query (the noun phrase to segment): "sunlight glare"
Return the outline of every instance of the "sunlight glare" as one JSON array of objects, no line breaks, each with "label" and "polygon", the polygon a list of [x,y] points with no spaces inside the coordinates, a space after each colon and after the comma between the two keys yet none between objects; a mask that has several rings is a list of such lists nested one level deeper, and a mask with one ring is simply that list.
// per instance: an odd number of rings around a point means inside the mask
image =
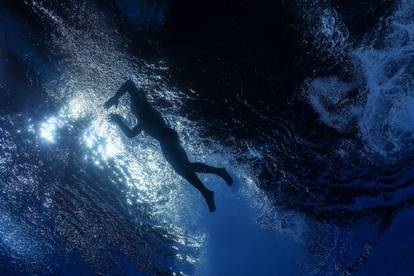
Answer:
[{"label": "sunlight glare", "polygon": [[42,139],[49,143],[55,143],[56,141],[56,133],[58,129],[58,128],[62,127],[64,123],[61,118],[54,117],[50,117],[44,122],[40,125],[39,134]]}]

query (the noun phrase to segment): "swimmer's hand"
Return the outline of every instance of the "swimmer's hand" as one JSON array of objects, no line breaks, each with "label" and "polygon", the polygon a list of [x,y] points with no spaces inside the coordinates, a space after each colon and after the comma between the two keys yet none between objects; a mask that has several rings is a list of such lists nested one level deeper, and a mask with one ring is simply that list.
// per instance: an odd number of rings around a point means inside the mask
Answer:
[{"label": "swimmer's hand", "polygon": [[118,124],[122,124],[122,117],[120,115],[116,114],[110,114],[108,117],[108,121],[111,123]]},{"label": "swimmer's hand", "polygon": [[119,103],[119,99],[116,97],[111,97],[109,100],[104,103],[104,107],[107,109],[111,108],[113,106],[117,107]]}]

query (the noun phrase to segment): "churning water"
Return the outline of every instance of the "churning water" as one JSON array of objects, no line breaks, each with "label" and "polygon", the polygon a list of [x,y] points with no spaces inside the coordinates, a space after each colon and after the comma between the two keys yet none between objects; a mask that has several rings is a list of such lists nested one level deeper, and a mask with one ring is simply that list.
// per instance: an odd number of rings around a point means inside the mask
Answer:
[{"label": "churning water", "polygon": [[[18,273],[71,274],[146,274],[165,273],[207,275],[266,275],[333,274],[358,271],[368,260],[379,260],[385,256],[393,233],[405,225],[401,222],[409,211],[405,212],[391,225],[392,219],[414,203],[410,153],[414,141],[413,100],[414,6],[410,0],[401,0],[390,17],[384,19],[376,31],[357,42],[350,42],[350,34],[339,13],[324,1],[294,1],[298,11],[310,25],[303,32],[323,59],[336,60],[344,66],[344,74],[317,77],[305,82],[304,98],[314,109],[323,123],[337,130],[343,138],[318,145],[298,135],[292,122],[285,122],[282,129],[275,130],[275,137],[259,137],[256,142],[248,143],[229,136],[226,147],[216,140],[205,137],[205,128],[214,127],[214,122],[191,121],[182,110],[189,96],[166,80],[169,69],[165,60],[149,62],[128,52],[130,40],[118,27],[118,18],[91,1],[68,1],[56,4],[33,0],[24,2],[47,33],[39,34],[0,8],[1,51],[17,56],[35,77],[29,79],[43,91],[41,97],[32,91],[23,91],[20,96],[29,108],[0,115],[0,250],[1,270]],[[157,141],[143,135],[129,140],[115,127],[107,122],[108,113],[115,112],[123,116],[131,126],[137,123],[129,111],[129,97],[124,97],[117,109],[105,110],[102,105],[129,78],[148,92],[148,98],[178,133],[191,159],[227,168],[235,180],[234,187],[228,187],[222,180],[210,175],[200,176],[204,183],[215,192],[217,211],[210,215],[202,197],[192,186],[175,174],[163,158]],[[161,25],[165,6],[153,8],[122,0],[116,3],[133,22],[153,21]],[[265,163],[272,174],[275,194],[268,193],[260,188],[260,169],[252,163]],[[0,77],[6,76],[3,53],[1,53]],[[146,18],[129,11],[152,11]],[[10,91],[1,81],[0,90]],[[343,228],[344,220],[351,225]]]}]

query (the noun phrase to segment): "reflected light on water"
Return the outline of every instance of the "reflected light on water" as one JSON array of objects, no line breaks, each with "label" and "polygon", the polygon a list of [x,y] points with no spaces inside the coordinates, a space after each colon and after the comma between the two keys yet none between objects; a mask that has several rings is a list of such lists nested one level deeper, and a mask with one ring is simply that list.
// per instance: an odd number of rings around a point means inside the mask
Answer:
[{"label": "reflected light on water", "polygon": [[72,123],[78,119],[86,117],[88,115],[87,110],[87,101],[81,97],[74,97],[61,109],[57,116],[52,116],[46,119],[40,125],[38,130],[40,138],[42,138],[45,142],[50,143],[56,143],[59,130],[69,123]]},{"label": "reflected light on water", "polygon": [[69,101],[67,109],[67,116],[72,119],[77,119],[82,117],[86,114],[87,108],[87,102],[83,99],[79,97],[75,98],[74,98]]},{"label": "reflected light on water", "polygon": [[39,136],[44,140],[49,143],[55,143],[56,141],[56,137],[58,129],[62,127],[66,123],[59,117],[49,117],[45,122],[41,123],[39,130]]},{"label": "reflected light on water", "polygon": [[[49,143],[58,143],[59,131],[68,128],[74,129],[75,133],[79,133],[79,141],[84,153],[84,159],[114,176],[111,180],[115,183],[124,185],[128,188],[123,191],[126,203],[130,206],[138,206],[145,209],[145,211],[153,221],[153,225],[160,225],[175,234],[177,243],[187,247],[198,248],[203,245],[204,236],[193,233],[193,237],[188,237],[188,233],[175,224],[175,220],[179,219],[179,214],[182,209],[181,202],[184,190],[189,190],[194,193],[189,185],[181,185],[183,180],[176,175],[169,166],[162,155],[157,142],[144,135],[131,140],[126,138],[122,132],[115,126],[107,121],[107,112],[102,107],[103,101],[96,98],[88,101],[79,93],[62,106],[57,116],[48,118],[40,124],[38,135],[41,139]],[[196,262],[194,257],[183,255],[182,257],[192,264]],[[174,126],[179,132],[185,126],[182,122]],[[173,122],[177,123],[183,118],[174,118]],[[75,124],[83,119],[87,124]],[[202,203],[197,208],[205,207]],[[189,239],[194,241],[189,245]]]},{"label": "reflected light on water", "polygon": [[124,151],[124,145],[121,138],[117,134],[113,126],[108,123],[103,119],[99,119],[97,120],[93,120],[91,124],[86,130],[82,138],[82,142],[88,150],[92,152],[94,156],[98,156],[104,161],[109,158],[113,158],[118,155]]},{"label": "reflected light on water", "polygon": [[31,236],[28,228],[23,224],[19,224],[13,217],[6,213],[2,210],[0,210],[0,244],[6,248],[11,252],[13,256],[22,256],[27,261],[37,258],[41,257],[41,253],[37,247],[34,237]]},{"label": "reflected light on water", "polygon": [[[173,200],[172,192],[176,192],[170,184],[176,180],[155,143],[150,138],[141,136],[139,141],[126,139],[121,131],[114,125],[107,121],[107,112],[102,107],[102,103],[97,99],[85,99],[89,96],[94,95],[93,91],[82,90],[82,93],[76,93],[60,110],[57,116],[50,117],[40,124],[38,134],[41,139],[48,143],[58,143],[59,131],[65,128],[75,129],[75,133],[79,130],[79,141],[84,150],[84,158],[101,169],[107,168],[118,177],[115,181],[124,184],[129,188],[125,195],[128,203],[138,203],[146,205],[151,216],[158,219],[160,214],[165,212],[165,204],[172,204]],[[76,123],[83,119],[87,120],[86,126],[79,127]]]}]

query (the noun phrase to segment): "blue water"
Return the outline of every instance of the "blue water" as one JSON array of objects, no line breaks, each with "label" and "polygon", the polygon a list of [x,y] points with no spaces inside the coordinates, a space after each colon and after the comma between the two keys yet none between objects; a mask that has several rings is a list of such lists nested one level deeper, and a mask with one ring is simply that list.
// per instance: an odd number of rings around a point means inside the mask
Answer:
[{"label": "blue water", "polygon": [[[23,5],[40,24],[43,32],[10,11],[8,5],[0,6],[0,94],[2,98],[0,117],[0,272],[15,274],[59,274],[152,275],[158,273],[185,275],[335,275],[349,272],[364,275],[410,274],[413,255],[410,218],[412,211],[411,166],[412,128],[412,6],[409,0],[401,0],[389,17],[375,33],[375,43],[368,37],[362,41],[354,42],[335,8],[318,1],[295,1],[309,26],[303,30],[321,55],[340,60],[348,59],[353,69],[350,79],[344,80],[341,75],[319,76],[303,81],[301,101],[305,101],[318,115],[319,123],[335,130],[339,138],[330,144],[326,154],[323,144],[317,145],[296,133],[297,126],[281,131],[275,130],[275,137],[263,136],[252,142],[234,136],[223,142],[206,135],[206,129],[215,127],[213,122],[191,121],[182,108],[190,97],[166,79],[169,69],[165,60],[149,62],[127,52],[128,36],[119,30],[119,19],[97,4],[72,1],[58,4],[61,9],[40,1],[28,1]],[[123,98],[119,108],[106,111],[102,105],[128,78],[147,90],[149,99],[178,133],[191,159],[227,168],[236,181],[232,188],[214,176],[201,175],[203,182],[215,192],[217,211],[210,215],[200,193],[174,173],[163,158],[157,142],[143,135],[130,140],[105,119],[110,112],[121,114],[132,125],[136,122],[129,112],[128,97]],[[146,1],[119,1],[114,4],[133,26],[162,25],[169,2],[153,5]],[[261,168],[254,165],[263,162],[270,168],[273,189],[263,189]],[[27,79],[27,83],[9,80],[10,62],[16,62],[22,69],[16,78]],[[312,166],[308,163],[322,164],[320,173],[311,179]],[[349,100],[356,89],[362,95],[356,100]],[[348,130],[353,129],[354,137],[349,138]]]}]

